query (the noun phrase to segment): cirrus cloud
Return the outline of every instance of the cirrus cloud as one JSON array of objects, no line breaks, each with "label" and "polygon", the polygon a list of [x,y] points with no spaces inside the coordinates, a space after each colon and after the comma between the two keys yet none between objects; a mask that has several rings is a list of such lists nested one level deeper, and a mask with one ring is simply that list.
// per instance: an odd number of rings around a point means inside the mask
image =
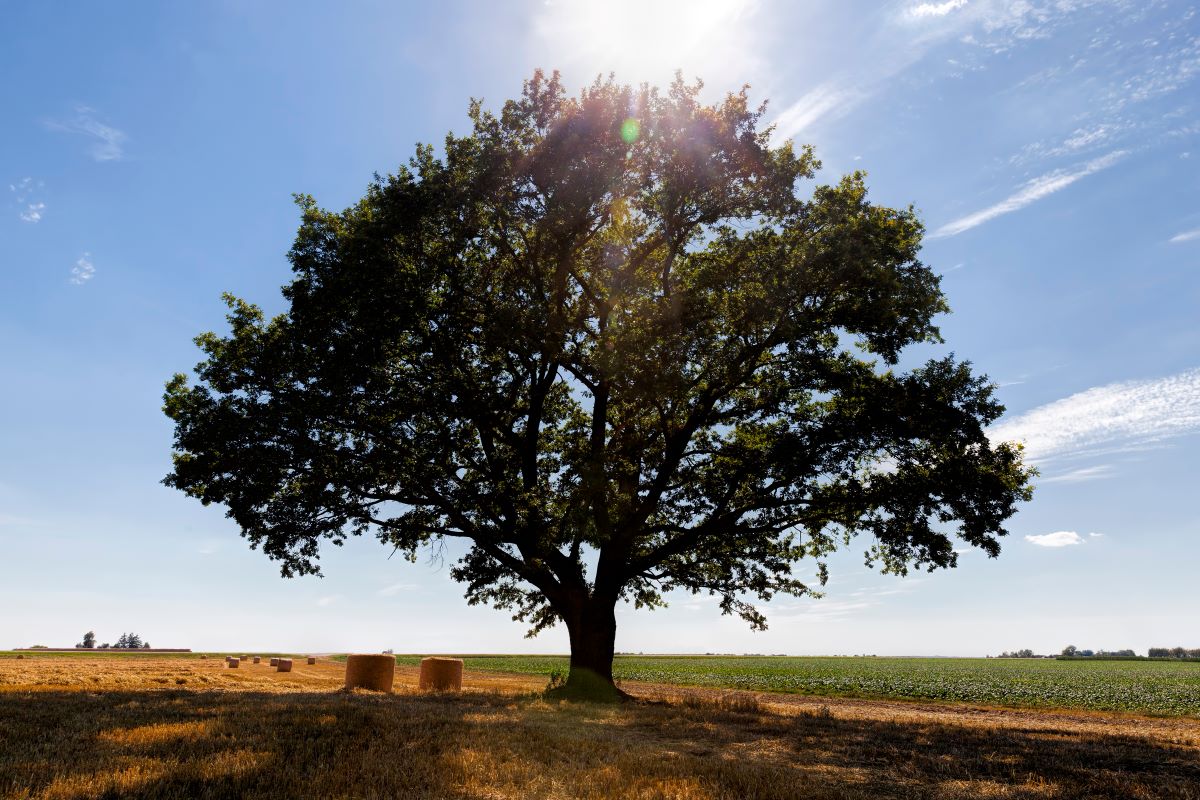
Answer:
[{"label": "cirrus cloud", "polygon": [[[1163,378],[1115,383],[1092,388],[1036,408],[994,426],[988,431],[992,441],[1017,441],[1023,443],[1027,460],[1036,463],[1066,456],[1077,456],[1160,444],[1168,439],[1200,432],[1200,367]],[[1100,477],[1097,473],[1085,477]]]}]

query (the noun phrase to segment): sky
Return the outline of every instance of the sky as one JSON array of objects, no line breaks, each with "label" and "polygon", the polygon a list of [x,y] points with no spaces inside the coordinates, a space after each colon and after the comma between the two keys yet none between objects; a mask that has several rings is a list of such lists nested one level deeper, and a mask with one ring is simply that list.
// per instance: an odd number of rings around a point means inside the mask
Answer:
[{"label": "sky", "polygon": [[73,644],[91,629],[102,643],[132,630],[158,647],[311,651],[566,652],[561,627],[530,640],[506,612],[467,605],[447,572],[458,548],[408,564],[368,537],[323,552],[324,578],[282,579],[276,564],[248,547],[231,520],[159,482],[170,469],[171,424],[160,411],[164,382],[199,361],[194,335],[223,328],[226,290],[278,313],[298,216],[291,193],[310,193],[326,208],[344,208],[363,194],[373,174],[393,171],[421,143],[466,130],[469,98],[496,109],[537,68],[558,69],[574,89],[612,71],[622,82],[667,84],[675,70],[703,79],[710,100],[748,83],[782,140],[813,144],[822,163],[822,184],[862,168],[876,203],[917,208],[929,231],[921,258],[939,273],[953,313],[940,320],[947,347],[995,381],[1007,412],[990,433],[997,440],[1020,440],[1040,473],[1034,498],[1012,519],[998,560],[964,546],[956,570],[883,577],[863,566],[864,539],[833,559],[825,598],[780,598],[766,605],[769,631],[755,633],[703,596],[675,595],[665,611],[618,610],[618,651],[981,656],[1016,649],[1196,647],[1200,414],[1200,19],[1192,3],[1112,0],[811,0],[520,0],[508,3],[394,2],[8,3],[0,30],[0,522],[0,647]]}]

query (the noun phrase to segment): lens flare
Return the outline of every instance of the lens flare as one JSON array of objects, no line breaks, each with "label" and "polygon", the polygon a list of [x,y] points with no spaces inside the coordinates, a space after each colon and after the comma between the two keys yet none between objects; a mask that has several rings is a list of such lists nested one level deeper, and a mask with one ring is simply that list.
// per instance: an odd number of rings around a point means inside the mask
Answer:
[{"label": "lens flare", "polygon": [[626,144],[632,144],[639,138],[640,130],[640,122],[634,118],[627,118],[621,125],[620,133],[621,137]]}]

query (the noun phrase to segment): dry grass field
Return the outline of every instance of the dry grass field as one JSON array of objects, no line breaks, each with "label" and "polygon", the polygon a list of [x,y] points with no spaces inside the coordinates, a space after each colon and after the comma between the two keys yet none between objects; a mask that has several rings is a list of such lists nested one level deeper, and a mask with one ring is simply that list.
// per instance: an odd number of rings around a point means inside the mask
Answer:
[{"label": "dry grass field", "polygon": [[398,667],[395,695],[340,691],[344,665],[326,660],[279,674],[265,664],[228,669],[218,658],[104,658],[33,656],[0,658],[0,798],[220,798],[258,795],[324,798],[672,798],[679,800],[769,798],[1200,798],[1200,719],[1152,718],[1081,712],[1018,711],[963,706],[723,692],[647,684],[625,684],[644,704],[615,707],[550,703],[540,697],[541,679],[527,676],[469,673],[462,695],[418,695],[415,668]]}]

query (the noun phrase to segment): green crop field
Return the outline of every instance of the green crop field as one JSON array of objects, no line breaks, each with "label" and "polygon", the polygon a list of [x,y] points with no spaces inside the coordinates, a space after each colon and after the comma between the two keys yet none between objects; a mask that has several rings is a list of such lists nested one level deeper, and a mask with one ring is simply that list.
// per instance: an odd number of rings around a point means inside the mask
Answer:
[{"label": "green crop field", "polygon": [[[957,701],[990,705],[1109,710],[1155,714],[1200,716],[1200,664],[1153,661],[1061,661],[1041,659],[995,659],[666,656],[618,656],[613,667],[616,679],[747,690],[839,696]],[[567,669],[567,658],[551,656],[466,656],[466,668],[547,675]],[[400,664],[418,664],[419,656],[396,656]]]}]

